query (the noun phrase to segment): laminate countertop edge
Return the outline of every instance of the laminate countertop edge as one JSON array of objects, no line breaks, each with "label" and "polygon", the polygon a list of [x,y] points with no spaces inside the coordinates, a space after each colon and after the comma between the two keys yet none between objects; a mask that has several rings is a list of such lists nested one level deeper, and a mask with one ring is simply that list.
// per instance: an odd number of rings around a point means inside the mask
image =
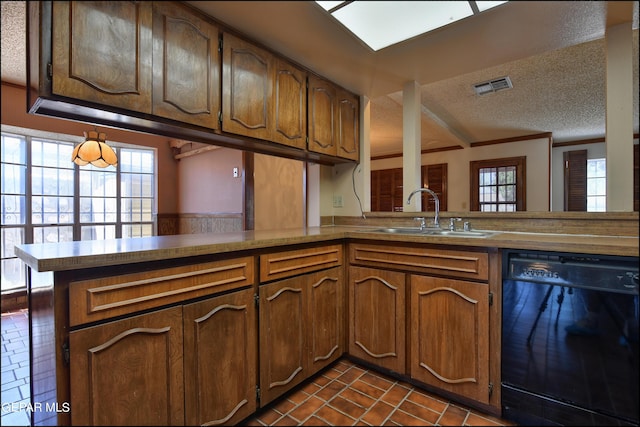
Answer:
[{"label": "laminate countertop edge", "polygon": [[414,234],[395,234],[378,232],[369,227],[351,226],[321,226],[293,229],[192,234],[122,239],[15,245],[15,255],[33,269],[39,272],[76,270],[90,268],[218,254],[329,241],[369,240],[373,242],[389,242],[444,245],[504,249],[519,249],[578,253],[602,255],[639,256],[639,236],[615,236],[537,233],[501,232],[486,238],[418,235]]}]

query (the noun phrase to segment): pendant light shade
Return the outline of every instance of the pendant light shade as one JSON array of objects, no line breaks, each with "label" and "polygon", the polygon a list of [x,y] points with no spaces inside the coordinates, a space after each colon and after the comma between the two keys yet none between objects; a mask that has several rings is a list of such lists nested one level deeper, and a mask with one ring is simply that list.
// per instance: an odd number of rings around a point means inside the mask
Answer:
[{"label": "pendant light shade", "polygon": [[97,167],[104,168],[110,166],[117,166],[117,157],[114,150],[105,142],[106,137],[106,133],[99,133],[94,130],[88,132],[84,132],[85,141],[77,145],[74,149],[72,155],[72,161],[81,166],[91,164]]}]

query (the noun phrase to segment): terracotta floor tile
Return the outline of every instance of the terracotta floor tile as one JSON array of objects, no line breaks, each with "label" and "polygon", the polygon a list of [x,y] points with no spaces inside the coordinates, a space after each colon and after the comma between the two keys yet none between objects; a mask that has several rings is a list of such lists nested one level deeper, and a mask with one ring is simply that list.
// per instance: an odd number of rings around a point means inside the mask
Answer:
[{"label": "terracotta floor tile", "polygon": [[267,409],[256,418],[267,425],[272,425],[278,419],[282,416],[282,414],[273,409]]},{"label": "terracotta floor tile", "polygon": [[298,391],[295,391],[289,395],[288,396],[288,400],[292,401],[293,403],[297,405],[303,402],[309,398],[309,394],[301,390],[296,390]]},{"label": "terracotta floor tile", "polygon": [[354,367],[346,371],[341,375],[337,378],[346,384],[349,384],[355,380],[359,378],[365,374],[365,370],[358,368]]},{"label": "terracotta floor tile", "polygon": [[336,368],[331,368],[324,372],[324,376],[325,376],[331,379],[334,379],[342,375],[343,371],[335,369]]},{"label": "terracotta floor tile", "polygon": [[311,417],[302,424],[300,425],[309,426],[330,426],[330,424],[323,420],[315,416],[314,416],[312,417]]},{"label": "terracotta floor tile", "polygon": [[410,401],[406,400],[398,408],[431,424],[435,424],[438,420],[440,416],[441,412],[435,412],[431,410],[424,407],[418,405]]},{"label": "terracotta floor tile", "polygon": [[340,393],[340,396],[348,400],[353,402],[366,409],[370,407],[375,403],[374,399],[351,388],[348,388]]},{"label": "terracotta floor tile", "polygon": [[274,404],[272,408],[283,414],[285,414],[297,406],[296,403],[293,402],[287,398],[283,398],[285,399],[281,399]]},{"label": "terracotta floor tile", "polygon": [[317,384],[314,382],[309,382],[309,383],[303,386],[302,386],[301,390],[310,395],[312,395],[322,388],[322,386]]},{"label": "terracotta floor tile", "polygon": [[390,419],[400,425],[405,426],[421,426],[430,425],[423,420],[416,417],[405,412],[400,410],[395,410],[392,415]]},{"label": "terracotta floor tile", "polygon": [[272,425],[277,426],[296,426],[298,425],[298,421],[286,415],[283,417],[274,424]]},{"label": "terracotta floor tile", "polygon": [[327,384],[331,381],[331,379],[323,375],[318,375],[317,377],[313,379],[313,383],[318,385],[321,387],[325,386]]},{"label": "terracotta floor tile", "polygon": [[377,426],[382,425],[382,424],[392,412],[395,407],[379,400],[362,418],[362,420],[372,425]]},{"label": "terracotta floor tile", "polygon": [[387,377],[380,374],[369,372],[365,372],[360,379],[385,391],[389,389],[394,385],[395,381]]},{"label": "terracotta floor tile", "polygon": [[361,380],[357,380],[351,384],[350,387],[359,391],[377,400],[384,394],[384,391],[380,389],[375,387],[372,385]]},{"label": "terracotta floor tile", "polygon": [[330,406],[351,417],[355,419],[359,419],[364,413],[366,409],[340,396],[337,396],[328,402]]},{"label": "terracotta floor tile", "polygon": [[317,392],[316,392],[315,396],[316,396],[326,401],[330,400],[344,390],[347,386],[347,385],[338,381],[332,381],[323,388]]},{"label": "terracotta floor tile", "polygon": [[315,412],[320,407],[326,403],[315,396],[311,396],[304,404],[299,406],[288,414],[301,422],[305,420]]},{"label": "terracotta floor tile", "polygon": [[453,405],[448,405],[447,409],[444,412],[440,418],[438,424],[444,426],[461,426],[467,418],[469,411]]},{"label": "terracotta floor tile", "polygon": [[394,384],[380,399],[394,406],[396,406],[406,397],[410,394],[411,390],[405,387],[398,384]]},{"label": "terracotta floor tile", "polygon": [[436,398],[427,394],[421,392],[414,389],[408,395],[407,399],[413,402],[437,412],[442,413],[447,407],[448,403],[445,401]]},{"label": "terracotta floor tile", "polygon": [[491,417],[487,415],[488,416],[481,416],[477,414],[470,413],[467,418],[465,425],[472,426],[504,426],[505,424],[503,422],[497,421]]},{"label": "terracotta floor tile", "polygon": [[357,365],[354,364],[354,363],[348,360],[344,359],[339,361],[334,365],[334,369],[338,370],[343,372]]},{"label": "terracotta floor tile", "polygon": [[315,415],[326,421],[331,425],[336,426],[345,426],[352,425],[356,420],[346,415],[341,413],[335,409],[329,406],[325,405],[318,410]]}]

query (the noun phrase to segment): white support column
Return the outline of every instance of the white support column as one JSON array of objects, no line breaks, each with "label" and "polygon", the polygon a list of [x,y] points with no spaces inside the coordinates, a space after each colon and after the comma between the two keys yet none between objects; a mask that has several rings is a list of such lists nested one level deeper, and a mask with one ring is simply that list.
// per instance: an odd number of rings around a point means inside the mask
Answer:
[{"label": "white support column", "polygon": [[421,110],[420,87],[416,81],[412,81],[405,84],[403,88],[403,203],[404,211],[411,212],[419,212],[422,210],[421,199],[418,195],[414,196],[411,201],[411,205],[407,205],[406,201],[411,192],[422,186],[421,179],[421,125],[420,114]]},{"label": "white support column", "polygon": [[632,61],[633,45],[633,35],[631,21],[607,28],[606,34],[606,151],[607,211],[633,211],[633,65]]}]

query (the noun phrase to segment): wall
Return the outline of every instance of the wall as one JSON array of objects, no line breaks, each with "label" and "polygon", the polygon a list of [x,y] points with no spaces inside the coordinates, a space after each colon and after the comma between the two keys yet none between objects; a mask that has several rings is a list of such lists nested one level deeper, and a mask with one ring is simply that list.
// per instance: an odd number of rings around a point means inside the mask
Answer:
[{"label": "wall", "polygon": [[305,208],[304,162],[260,154],[255,154],[254,161],[254,186],[255,230],[263,230],[305,227]]},{"label": "wall", "polygon": [[[242,182],[243,164],[241,151],[227,148],[221,148],[177,160],[178,168],[178,212],[192,214],[242,213],[243,205],[243,187]],[[233,167],[238,167],[238,177],[233,177]],[[188,144],[182,148],[182,152],[187,152],[190,148]]]},{"label": "wall", "polygon": [[[527,160],[527,211],[550,211],[549,178],[550,174],[549,143],[547,138],[529,140],[467,148],[458,150],[436,152],[422,155],[422,164],[448,163],[448,210],[452,212],[469,211],[469,162],[475,160],[483,160],[496,158],[526,156]],[[353,166],[338,165],[333,167],[331,173],[324,174],[321,186],[325,200],[330,200],[331,194],[342,195],[344,208],[332,208],[326,207],[322,212],[322,216],[342,216],[346,215],[359,216],[360,211],[356,197],[353,190],[352,177]],[[402,168],[402,156],[393,158],[376,160],[371,160],[371,170]],[[356,181],[358,180],[359,166],[356,170]],[[363,198],[362,193],[358,197]]]},{"label": "wall", "polygon": [[[143,133],[127,131],[99,126],[98,130],[106,133],[108,142],[119,142],[157,148],[158,184],[157,214],[172,214],[178,211],[178,194],[177,165],[168,144],[169,138]],[[84,131],[92,130],[94,125],[86,123],[28,114],[26,106],[26,88],[4,83],[1,86],[1,124],[9,125],[38,130],[82,137]]]}]

